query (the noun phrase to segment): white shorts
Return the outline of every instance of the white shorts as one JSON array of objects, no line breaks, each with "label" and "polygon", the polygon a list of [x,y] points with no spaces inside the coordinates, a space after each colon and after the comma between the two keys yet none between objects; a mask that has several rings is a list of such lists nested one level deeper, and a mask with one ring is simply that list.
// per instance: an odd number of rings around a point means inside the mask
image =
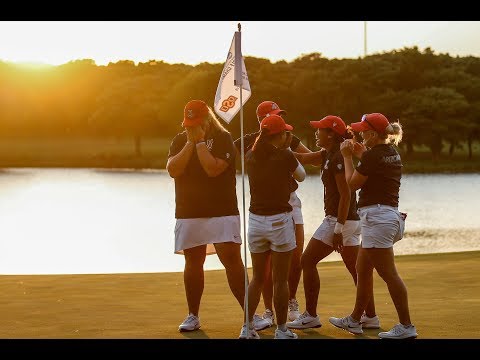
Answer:
[{"label": "white shorts", "polygon": [[358,213],[360,217],[362,241],[362,248],[389,248],[394,246],[392,245],[403,237],[405,226],[405,221],[396,207],[389,206],[387,205],[378,204],[359,208]]},{"label": "white shorts", "polygon": [[203,218],[177,219],[175,227],[175,254],[183,254],[183,250],[202,245],[207,245],[206,252],[207,255],[215,254],[216,250],[213,244],[217,243],[230,242],[241,244],[242,240],[240,234],[240,216],[237,215],[219,217]]},{"label": "white shorts", "polygon": [[[333,237],[335,225],[337,221],[336,217],[327,214],[322,223],[315,232],[312,237],[313,239],[321,241],[327,245],[333,248]],[[343,239],[343,246],[358,246],[360,243],[360,238],[361,228],[359,220],[346,220],[342,231]]]},{"label": "white shorts", "polygon": [[262,253],[271,250],[278,252],[287,252],[296,248],[295,227],[292,216],[292,212],[278,214],[265,216],[261,215],[257,215],[250,212],[249,214],[248,241],[249,248],[251,253]]},{"label": "white shorts", "polygon": [[290,196],[289,203],[292,207],[292,214],[295,225],[302,225],[304,224],[303,219],[301,208],[302,206],[301,201],[297,195],[295,191],[291,192]]}]

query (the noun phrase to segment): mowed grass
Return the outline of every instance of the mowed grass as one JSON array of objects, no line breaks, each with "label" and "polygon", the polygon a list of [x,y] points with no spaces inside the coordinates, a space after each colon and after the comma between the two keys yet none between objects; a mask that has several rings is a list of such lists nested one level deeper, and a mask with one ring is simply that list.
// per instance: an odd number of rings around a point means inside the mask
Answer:
[{"label": "mowed grass", "polygon": [[[206,338],[215,339],[237,339],[243,320],[243,312],[228,288],[224,270],[205,272],[205,286],[200,313],[202,327],[198,332],[178,333],[178,326],[187,314],[187,308],[183,283],[183,273],[120,274],[96,275],[0,275],[0,311],[1,317],[0,338],[95,338],[108,339],[143,338],[166,339]],[[398,271],[408,287],[411,316],[421,339],[480,339],[480,252],[455,253],[400,256],[396,259]],[[387,330],[397,323],[396,313],[385,283],[375,274],[374,284],[376,305],[382,328],[378,330],[365,330],[364,336],[355,336],[329,325],[328,316],[345,316],[351,312],[355,297],[355,287],[342,262],[327,262],[318,264],[321,281],[321,290],[318,309],[322,324],[321,328],[296,331],[300,339],[358,339],[376,339],[379,331]],[[305,308],[303,292],[303,282],[300,282],[298,297],[302,312]],[[273,339],[274,327],[260,332],[262,339]],[[263,305],[261,301],[258,311],[263,311]]]},{"label": "mowed grass", "polygon": [[23,138],[0,138],[0,167],[103,167],[148,168],[165,168],[168,152],[172,139],[147,137],[141,139],[141,155],[136,154],[134,137],[86,138],[75,137],[55,138]]}]

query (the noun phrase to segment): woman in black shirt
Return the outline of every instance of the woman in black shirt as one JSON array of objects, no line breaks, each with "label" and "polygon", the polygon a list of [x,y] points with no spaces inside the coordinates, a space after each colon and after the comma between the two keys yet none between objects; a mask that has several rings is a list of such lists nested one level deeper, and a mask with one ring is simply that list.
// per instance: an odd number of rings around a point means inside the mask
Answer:
[{"label": "woman in black shirt", "polygon": [[[329,115],[318,121],[310,121],[311,126],[315,128],[316,145],[323,148],[319,151],[308,154],[295,154],[302,164],[321,165],[321,177],[324,187],[324,202],[325,218],[310,240],[302,256],[303,279],[306,303],[306,311],[295,320],[286,324],[289,328],[302,329],[320,327],[321,325],[317,310],[318,298],[320,290],[320,279],[317,266],[319,262],[334,251],[338,251],[341,255],[344,263],[356,285],[357,277],[355,267],[360,241],[360,223],[357,211],[355,191],[351,191],[345,179],[345,171],[344,160],[340,150],[340,145],[345,139],[353,137],[340,117]],[[379,328],[378,316],[373,317],[367,321],[363,315],[361,320],[365,320],[364,327]],[[375,314],[373,298],[366,310],[368,314]]]},{"label": "woman in black shirt", "polygon": [[[411,323],[408,302],[407,289],[396,268],[394,258],[393,244],[403,236],[404,224],[404,218],[398,210],[398,204],[402,165],[400,155],[392,144],[398,145],[402,137],[402,129],[399,123],[390,123],[386,117],[379,113],[371,113],[363,116],[361,122],[350,124],[353,130],[360,133],[363,139],[362,144],[347,140],[342,143],[341,151],[345,161],[345,177],[352,190],[361,189],[358,204],[361,226],[362,243],[358,256],[356,269],[358,276],[356,301],[354,309],[351,315],[341,318],[330,317],[331,324],[356,334],[362,334],[362,327],[360,318],[370,299],[373,289],[373,268],[377,271],[387,285],[398,315],[399,323],[389,331],[378,333],[380,338],[397,339],[417,337],[416,327]],[[356,169],[353,168],[352,154],[360,159]]]},{"label": "woman in black shirt", "polygon": [[[293,209],[292,214],[295,225],[296,247],[292,255],[291,263],[288,281],[289,292],[288,317],[290,321],[295,320],[300,315],[299,306],[296,296],[302,270],[300,261],[304,246],[304,224],[302,212],[302,203],[296,192],[298,185],[295,179],[291,178],[291,192],[289,202]],[[273,310],[273,287],[271,265],[271,257],[267,261],[264,285],[262,293],[265,310],[262,316],[255,315],[254,320],[255,330],[261,330],[270,327],[274,324],[275,320]],[[280,108],[278,104],[272,101],[268,100],[262,102],[257,106],[256,113],[258,124],[266,117],[273,115],[278,115],[285,119],[286,111]],[[286,149],[289,148],[296,153],[311,153],[310,149],[305,146],[297,136],[288,131],[285,142],[281,147]],[[244,135],[244,152],[247,153],[252,147],[261,130],[256,132]],[[234,143],[239,154],[241,150],[241,138],[238,138]]]},{"label": "woman in black shirt", "polygon": [[254,329],[253,318],[260,299],[268,258],[271,253],[274,288],[273,296],[277,326],[275,333],[275,339],[294,339],[298,336],[286,327],[289,291],[287,282],[292,252],[296,248],[294,224],[292,214],[292,207],[289,203],[291,188],[291,180],[292,176],[298,181],[303,181],[306,173],[291,151],[280,147],[285,143],[286,132],[294,129],[278,115],[271,115],[263,119],[260,125],[261,131],[252,148],[246,155],[246,160],[250,189],[250,198],[248,240],[252,261],[253,276],[248,288],[248,315],[251,322],[249,330],[244,323],[239,338],[260,338]]},{"label": "woman in black shirt", "polygon": [[235,150],[230,133],[224,129],[209,106],[201,100],[192,100],[186,104],[184,111],[183,132],[176,135],[171,144],[166,169],[175,181],[176,220],[175,231],[175,253],[185,255],[184,282],[189,314],[179,327],[179,331],[193,331],[200,328],[199,309],[204,286],[204,272],[203,267],[206,255],[217,253],[225,268],[230,289],[243,309],[245,294],[245,273],[241,255],[240,219],[236,195],[235,160]]}]

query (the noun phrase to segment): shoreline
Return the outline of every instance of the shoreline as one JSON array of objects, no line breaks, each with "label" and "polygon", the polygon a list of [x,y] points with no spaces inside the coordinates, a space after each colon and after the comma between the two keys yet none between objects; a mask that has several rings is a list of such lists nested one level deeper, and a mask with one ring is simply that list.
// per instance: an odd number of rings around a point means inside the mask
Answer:
[{"label": "shoreline", "polygon": [[[156,158],[148,159],[139,158],[127,161],[116,159],[111,159],[91,162],[88,160],[82,160],[77,163],[65,162],[53,160],[48,160],[32,163],[24,163],[8,159],[0,159],[0,171],[5,171],[9,169],[87,169],[103,171],[122,172],[166,172],[165,166],[166,160],[160,160]],[[466,162],[462,166],[458,167],[455,162],[449,160],[443,165],[435,166],[429,163],[419,163],[409,168],[407,162],[402,174],[415,175],[441,175],[480,174],[480,163],[474,160]],[[307,175],[320,175],[320,170],[307,165],[305,168]],[[237,169],[236,174],[241,176],[241,170]]]},{"label": "shoreline", "polygon": [[[178,270],[174,271],[150,271],[128,272],[96,272],[88,273],[90,272],[68,273],[0,273],[0,277],[17,276],[80,276],[103,275],[142,275],[175,274],[183,274],[183,270]],[[480,253],[480,249],[474,249],[470,250],[437,252],[433,253],[428,252],[424,253],[408,254],[395,254],[395,259],[406,257],[412,257],[428,255],[450,255],[468,253]],[[320,263],[335,263],[344,264],[340,254],[333,252],[325,258]],[[221,267],[213,269],[204,269],[205,272],[224,272],[224,268],[221,264]],[[247,269],[251,270],[252,268],[250,264]],[[216,256],[216,254],[211,254],[207,256]]]}]

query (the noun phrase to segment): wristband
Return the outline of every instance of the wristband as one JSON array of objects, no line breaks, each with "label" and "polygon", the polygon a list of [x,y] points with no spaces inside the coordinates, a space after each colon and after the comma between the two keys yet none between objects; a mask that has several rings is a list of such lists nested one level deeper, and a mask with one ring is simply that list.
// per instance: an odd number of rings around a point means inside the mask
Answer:
[{"label": "wristband", "polygon": [[204,141],[206,140],[200,140],[202,141],[199,141],[195,144],[198,145],[206,142]]},{"label": "wristband", "polygon": [[342,231],[344,226],[345,225],[337,222],[336,222],[334,230],[335,235],[336,234],[340,234]]}]

